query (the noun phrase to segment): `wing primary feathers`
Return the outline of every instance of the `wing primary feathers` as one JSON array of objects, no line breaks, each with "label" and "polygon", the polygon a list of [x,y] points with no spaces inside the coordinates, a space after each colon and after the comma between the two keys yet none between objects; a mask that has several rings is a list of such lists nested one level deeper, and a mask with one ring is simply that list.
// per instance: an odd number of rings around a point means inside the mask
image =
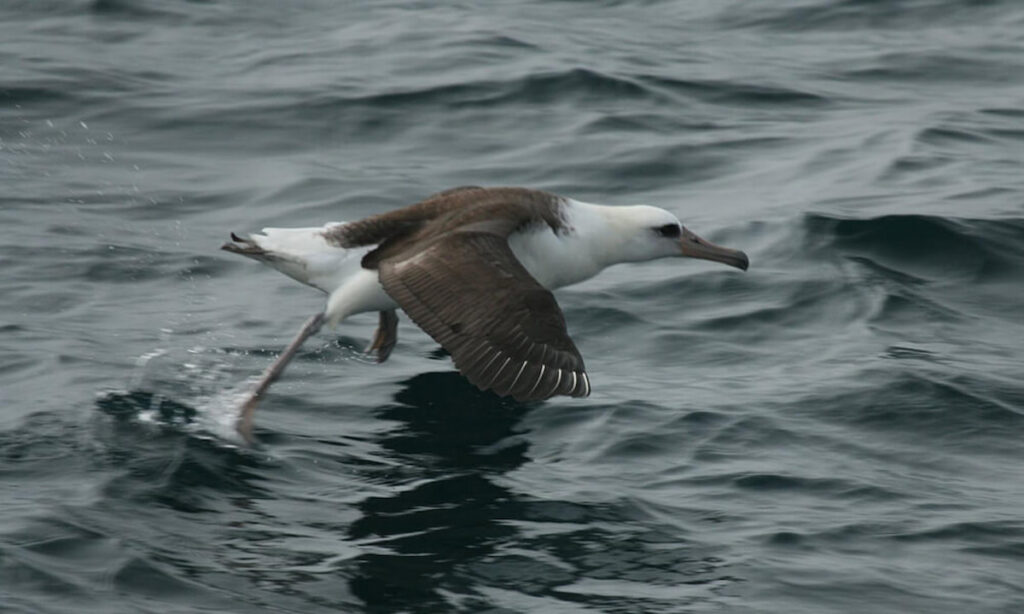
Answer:
[{"label": "wing primary feathers", "polygon": [[481,371],[486,371],[487,368],[498,358],[502,355],[501,351],[496,350],[494,354],[491,358],[486,364]]},{"label": "wing primary feathers", "polygon": [[487,206],[494,208],[494,212],[460,209],[428,222],[404,239],[377,249],[379,279],[385,291],[415,322],[449,352],[456,367],[478,388],[525,400],[543,399],[558,394],[581,396],[589,395],[589,383],[579,377],[586,371],[583,361],[566,328],[564,316],[553,295],[536,281],[514,255],[508,243],[508,234],[531,224],[548,221],[551,212],[538,206],[542,199],[517,209],[515,203],[493,200],[500,197],[522,197],[522,192],[503,192],[496,196],[486,190],[469,189],[455,193],[452,197],[474,199],[483,194],[493,197]]},{"label": "wing primary feathers", "polygon": [[543,379],[546,368],[545,364],[541,364],[540,371],[537,380],[534,384],[526,394],[525,397],[530,397],[534,391]]},{"label": "wing primary feathers", "polygon": [[557,377],[554,385],[551,389],[545,396],[545,398],[552,396],[557,392],[562,381],[562,370],[560,367],[557,371]]},{"label": "wing primary feathers", "polygon": [[497,370],[494,374],[485,385],[480,387],[484,389],[489,389],[490,387],[505,368],[511,360],[511,357],[508,357]]},{"label": "wing primary feathers", "polygon": [[524,360],[522,365],[516,375],[512,382],[508,387],[509,393],[515,388],[516,384],[524,371],[528,365],[528,361]]}]

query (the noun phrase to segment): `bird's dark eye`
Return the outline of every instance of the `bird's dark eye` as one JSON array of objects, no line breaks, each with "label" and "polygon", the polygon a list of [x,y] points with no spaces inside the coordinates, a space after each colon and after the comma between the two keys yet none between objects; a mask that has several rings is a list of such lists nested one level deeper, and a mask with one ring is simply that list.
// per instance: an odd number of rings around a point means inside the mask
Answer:
[{"label": "bird's dark eye", "polygon": [[681,229],[679,224],[667,224],[655,229],[657,233],[663,237],[672,238],[678,238],[681,234]]}]

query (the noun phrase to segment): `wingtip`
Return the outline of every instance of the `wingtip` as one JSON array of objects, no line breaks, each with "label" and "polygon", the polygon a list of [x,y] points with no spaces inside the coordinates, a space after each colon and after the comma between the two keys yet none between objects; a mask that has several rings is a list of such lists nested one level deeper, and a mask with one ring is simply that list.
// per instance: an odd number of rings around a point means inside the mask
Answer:
[{"label": "wingtip", "polygon": [[585,398],[590,396],[591,392],[591,387],[587,373],[583,370],[580,374],[580,380],[571,393],[571,396],[579,398]]}]

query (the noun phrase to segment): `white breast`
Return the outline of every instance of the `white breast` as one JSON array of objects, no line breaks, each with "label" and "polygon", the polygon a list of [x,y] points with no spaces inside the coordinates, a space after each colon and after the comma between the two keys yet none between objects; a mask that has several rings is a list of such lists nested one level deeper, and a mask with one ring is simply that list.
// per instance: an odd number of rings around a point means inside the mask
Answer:
[{"label": "white breast", "polygon": [[509,245],[517,258],[537,281],[547,289],[556,289],[586,280],[600,272],[606,266],[600,238],[604,220],[594,209],[600,205],[591,205],[567,198],[563,209],[567,231],[557,234],[546,225],[541,224],[509,237]]}]

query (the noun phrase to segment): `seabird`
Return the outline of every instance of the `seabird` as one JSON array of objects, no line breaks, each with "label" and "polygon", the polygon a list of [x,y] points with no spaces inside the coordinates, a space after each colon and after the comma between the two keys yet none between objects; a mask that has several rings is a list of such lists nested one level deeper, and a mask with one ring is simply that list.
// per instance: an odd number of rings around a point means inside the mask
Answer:
[{"label": "seabird", "polygon": [[687,230],[671,212],[653,206],[609,206],[590,204],[533,189],[464,187],[443,191],[411,206],[348,223],[333,223],[317,228],[268,228],[246,238],[233,233],[221,249],[262,261],[291,277],[328,294],[325,310],[311,317],[260,380],[241,407],[236,428],[249,440],[254,408],[272,382],[279,377],[302,343],[327,323],[335,325],[353,314],[378,311],[379,324],[368,350],[380,363],[387,359],[397,340],[398,307],[450,354],[456,368],[476,387],[522,401],[546,399],[558,395],[587,397],[592,386],[581,355],[567,332],[566,322],[551,290],[586,280],[610,265],[675,256],[708,259],[746,270],[750,262],[743,252],[714,245]]}]

